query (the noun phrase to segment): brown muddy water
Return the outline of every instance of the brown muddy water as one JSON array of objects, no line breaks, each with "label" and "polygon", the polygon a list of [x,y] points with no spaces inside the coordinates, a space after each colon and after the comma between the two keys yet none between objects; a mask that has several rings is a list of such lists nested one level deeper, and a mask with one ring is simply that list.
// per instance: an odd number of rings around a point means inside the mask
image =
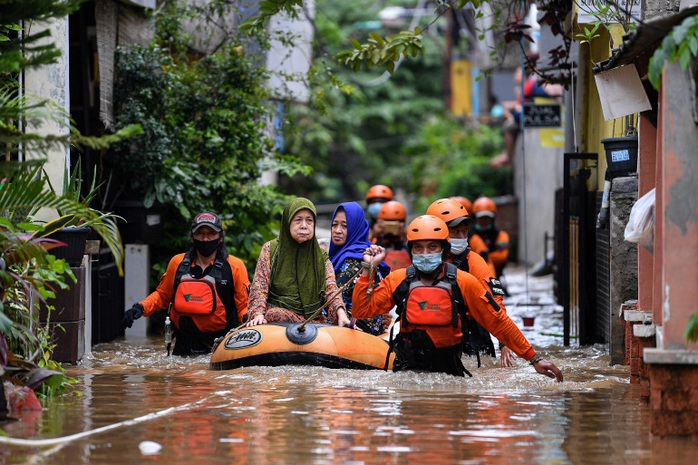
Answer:
[{"label": "brown muddy water", "polygon": [[319,367],[257,367],[223,371],[210,371],[207,356],[186,359],[166,356],[162,340],[152,338],[105,344],[93,348],[93,354],[68,372],[79,380],[79,394],[51,400],[42,414],[0,427],[0,464],[115,464],[134,463],[203,464],[207,463],[250,464],[629,464],[685,465],[697,462],[698,442],[689,440],[651,438],[649,432],[649,406],[640,398],[638,386],[629,384],[629,371],[627,366],[609,366],[610,358],[603,347],[560,347],[560,338],[546,334],[561,332],[561,308],[552,303],[550,278],[528,278],[529,293],[545,305],[536,311],[535,326],[523,329],[521,317],[532,310],[516,303],[524,282],[515,275],[508,282],[514,296],[509,300],[508,311],[537,349],[562,369],[566,380],[560,384],[535,373],[523,360],[515,368],[502,369],[494,359],[484,358],[480,369],[473,358],[463,360],[475,377],[462,379],[441,374],[323,369]]}]

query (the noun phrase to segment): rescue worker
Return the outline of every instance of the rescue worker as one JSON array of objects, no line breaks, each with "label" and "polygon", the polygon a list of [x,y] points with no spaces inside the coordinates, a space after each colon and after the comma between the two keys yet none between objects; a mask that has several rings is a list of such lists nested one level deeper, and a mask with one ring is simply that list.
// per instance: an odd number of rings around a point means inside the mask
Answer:
[{"label": "rescue worker", "polygon": [[465,208],[467,213],[470,214],[472,211],[472,200],[471,202],[468,198],[461,196],[454,196],[449,198],[451,198],[451,200],[454,200],[459,203]]},{"label": "rescue worker", "polygon": [[[486,291],[491,293],[503,312],[507,312],[503,300],[505,294],[500,282],[492,274],[491,268],[480,255],[471,251],[468,243],[469,231],[472,226],[472,220],[464,206],[452,199],[440,199],[432,203],[425,213],[441,218],[447,225],[451,247],[446,261],[454,264],[460,269],[471,274],[476,277]],[[471,333],[468,337],[468,347],[463,348],[467,355],[478,355],[480,352],[496,357],[490,333],[471,318]],[[499,348],[501,352],[501,367],[514,367],[515,354],[501,342]]]},{"label": "rescue worker", "polygon": [[374,185],[367,191],[365,199],[367,207],[366,210],[369,223],[369,240],[374,240],[375,237],[380,235],[380,226],[378,223],[378,214],[383,204],[394,199],[392,189],[384,185]]},{"label": "rescue worker", "polygon": [[[474,236],[474,228],[470,226],[468,228],[468,238],[469,248],[474,252],[478,254],[485,253],[487,248],[482,239],[478,236]],[[472,202],[468,198],[460,196],[456,196],[450,199],[455,200],[465,207],[467,213],[472,220]],[[492,267],[492,275],[494,275],[494,268]]]},{"label": "rescue worker", "polygon": [[[391,324],[392,318],[389,313],[365,320],[355,320],[351,315],[353,287],[363,262],[363,251],[372,244],[368,241],[369,226],[361,206],[355,202],[346,202],[339,205],[334,211],[331,222],[331,242],[329,246],[329,258],[334,267],[337,286],[341,287],[351,280],[353,281],[341,292],[347,314],[352,320],[352,324],[363,331],[376,335],[382,335]],[[382,262],[378,267],[374,276],[374,284],[378,284],[390,271],[390,267]]]},{"label": "rescue worker", "polygon": [[495,222],[497,209],[494,201],[487,197],[479,197],[473,204],[473,216],[475,217],[474,234],[482,239],[485,248],[479,252],[490,263],[494,270],[495,277],[501,281],[504,269],[506,265],[510,246],[510,242],[508,233],[496,227]]},{"label": "rescue worker", "polygon": [[440,372],[461,376],[467,373],[461,361],[462,350],[463,324],[467,325],[466,312],[519,356],[529,361],[537,372],[561,382],[563,378],[561,371],[551,362],[539,356],[519,329],[474,276],[457,269],[454,264],[444,263],[450,248],[448,227],[441,219],[432,215],[424,215],[416,218],[408,225],[407,238],[413,265],[406,269],[392,272],[374,289],[370,301],[367,295],[369,268],[378,265],[385,255],[385,249],[375,244],[366,249],[363,259],[367,266],[356,284],[353,295],[353,313],[356,318],[365,318],[381,314],[396,305],[400,321],[400,331],[392,345],[397,354],[393,365],[395,371],[410,369]]},{"label": "rescue worker", "polygon": [[407,250],[407,244],[405,239],[406,213],[405,207],[399,202],[393,200],[383,204],[378,214],[378,222],[381,233],[374,242],[386,249],[386,254],[385,261],[389,266],[391,271],[408,267],[411,263],[410,256]]},{"label": "rescue worker", "polygon": [[281,323],[301,323],[312,316],[324,305],[329,305],[320,314],[313,318],[312,322],[337,324],[344,327],[350,325],[341,296],[337,295],[338,287],[335,281],[334,268],[327,255],[321,248],[315,235],[316,217],[316,208],[310,200],[300,197],[291,200],[284,209],[279,237],[263,245],[256,268],[251,288],[248,308],[249,316],[247,326],[276,322]]},{"label": "rescue worker", "polygon": [[190,355],[210,353],[215,339],[226,334],[229,330],[242,324],[246,319],[250,283],[245,265],[241,260],[229,254],[224,244],[225,235],[219,215],[206,211],[195,216],[190,229],[191,250],[177,255],[172,258],[155,291],[125,312],[123,322],[125,326],[132,327],[133,321],[143,316],[149,316],[160,310],[168,308],[170,318],[174,327],[175,345],[173,355]]}]

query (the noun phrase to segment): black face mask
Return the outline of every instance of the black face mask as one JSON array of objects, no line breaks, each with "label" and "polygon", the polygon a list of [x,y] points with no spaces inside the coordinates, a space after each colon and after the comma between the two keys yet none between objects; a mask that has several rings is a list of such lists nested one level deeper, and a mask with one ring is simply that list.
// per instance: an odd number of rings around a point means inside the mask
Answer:
[{"label": "black face mask", "polygon": [[207,241],[193,240],[194,249],[203,257],[208,257],[212,255],[217,249],[220,244],[219,240]]}]

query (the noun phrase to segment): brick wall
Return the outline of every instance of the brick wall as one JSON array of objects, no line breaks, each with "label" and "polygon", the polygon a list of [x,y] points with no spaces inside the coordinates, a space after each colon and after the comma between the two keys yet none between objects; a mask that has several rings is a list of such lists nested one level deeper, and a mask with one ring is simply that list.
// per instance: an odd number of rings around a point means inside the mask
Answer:
[{"label": "brick wall", "polygon": [[643,357],[645,348],[652,347],[656,347],[656,335],[655,327],[652,323],[652,312],[635,309],[637,305],[637,300],[630,300],[623,303],[621,307],[621,312],[625,325],[625,335],[624,339],[625,353],[625,363],[630,365],[630,383],[640,384],[641,390],[641,396],[643,400],[648,401],[650,397],[650,380],[649,369],[650,365],[645,363]]},{"label": "brick wall", "polygon": [[661,437],[675,435],[698,437],[698,365],[672,365],[652,364],[649,371],[651,388],[650,417],[650,430],[652,434]]}]

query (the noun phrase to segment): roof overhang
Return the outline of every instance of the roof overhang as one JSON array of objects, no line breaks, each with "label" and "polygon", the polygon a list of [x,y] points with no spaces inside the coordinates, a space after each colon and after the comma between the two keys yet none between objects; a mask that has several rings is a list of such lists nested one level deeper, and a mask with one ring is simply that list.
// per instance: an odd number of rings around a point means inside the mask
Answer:
[{"label": "roof overhang", "polygon": [[629,32],[623,36],[623,41],[619,47],[614,49],[610,58],[597,64],[591,69],[595,74],[613,69],[626,64],[635,64],[640,76],[645,76],[650,58],[662,41],[671,31],[674,27],[688,17],[698,14],[698,6],[691,6],[680,11],[676,14],[657,18],[643,22],[634,30]]}]

